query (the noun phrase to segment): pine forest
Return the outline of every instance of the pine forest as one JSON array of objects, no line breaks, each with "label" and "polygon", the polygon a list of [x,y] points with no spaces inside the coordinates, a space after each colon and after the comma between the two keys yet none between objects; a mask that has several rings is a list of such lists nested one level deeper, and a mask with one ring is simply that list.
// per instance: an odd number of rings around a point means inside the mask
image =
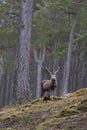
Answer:
[{"label": "pine forest", "polygon": [[[58,96],[62,96],[74,92],[79,89],[87,87],[87,0],[0,0],[0,106],[1,108],[5,106],[15,104],[19,104],[39,98],[45,94],[44,100],[48,100],[49,96],[53,95]],[[55,86],[50,89],[51,80],[54,85]]]}]

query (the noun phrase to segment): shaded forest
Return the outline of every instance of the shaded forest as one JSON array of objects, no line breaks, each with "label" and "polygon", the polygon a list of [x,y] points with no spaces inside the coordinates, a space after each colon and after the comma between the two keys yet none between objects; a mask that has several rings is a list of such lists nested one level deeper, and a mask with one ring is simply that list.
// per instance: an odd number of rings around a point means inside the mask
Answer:
[{"label": "shaded forest", "polygon": [[60,0],[28,0],[23,1],[17,0],[0,0],[0,108],[9,104],[14,104],[20,99],[26,101],[34,99],[40,95],[40,86],[41,80],[46,79],[50,79],[50,75],[46,70],[46,66],[52,72],[57,70],[58,66],[61,68],[56,76],[57,80],[57,86],[55,90],[55,95],[58,96],[73,92],[81,88],[87,88],[87,28],[86,30],[87,22],[87,0],[64,0],[66,1]]}]

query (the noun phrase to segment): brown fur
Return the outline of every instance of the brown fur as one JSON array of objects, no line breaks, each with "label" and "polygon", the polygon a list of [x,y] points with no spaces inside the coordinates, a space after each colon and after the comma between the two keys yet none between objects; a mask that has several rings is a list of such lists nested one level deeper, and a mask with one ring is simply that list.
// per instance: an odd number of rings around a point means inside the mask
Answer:
[{"label": "brown fur", "polygon": [[54,80],[55,83],[52,82],[52,79],[48,80],[43,80],[41,83],[41,96],[43,96],[43,95],[47,90],[47,92],[54,91],[55,87],[56,89],[57,82],[56,84],[56,79],[54,79],[55,81]]},{"label": "brown fur", "polygon": [[[51,79],[49,80],[43,80],[41,83],[41,95],[42,97],[47,90],[48,94],[49,92],[53,91],[53,93],[57,85],[56,74],[59,70],[59,65],[58,68],[53,74],[52,72],[47,69],[49,68],[46,68],[49,73],[50,73]],[[50,96],[49,94],[48,96]]]}]

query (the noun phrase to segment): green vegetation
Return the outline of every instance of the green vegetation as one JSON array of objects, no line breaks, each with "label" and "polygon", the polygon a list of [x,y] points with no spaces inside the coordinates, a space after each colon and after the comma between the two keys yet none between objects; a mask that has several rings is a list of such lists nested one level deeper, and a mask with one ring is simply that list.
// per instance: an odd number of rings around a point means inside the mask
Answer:
[{"label": "green vegetation", "polygon": [[87,88],[86,88],[78,90],[74,93],[72,93],[63,97],[56,97],[52,96],[50,101],[45,102],[44,103],[42,98],[34,100],[31,102],[29,102],[20,106],[12,107],[14,106],[7,106],[4,108],[0,109],[0,130],[19,130],[23,129],[28,130],[54,130],[52,129],[59,130],[57,129],[64,130],[68,130],[72,129],[73,130],[77,130],[81,128],[84,129],[86,129],[87,125]]}]

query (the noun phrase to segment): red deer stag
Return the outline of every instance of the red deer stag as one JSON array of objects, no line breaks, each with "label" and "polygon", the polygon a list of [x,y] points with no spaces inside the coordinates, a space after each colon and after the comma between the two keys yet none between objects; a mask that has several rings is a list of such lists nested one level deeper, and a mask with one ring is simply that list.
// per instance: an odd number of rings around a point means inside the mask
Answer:
[{"label": "red deer stag", "polygon": [[[51,79],[49,80],[43,80],[41,83],[41,95],[42,97],[47,90],[48,94],[53,91],[54,94],[54,91],[57,85],[56,74],[59,70],[59,66],[58,68],[53,74],[52,72],[48,70],[48,68],[45,69],[50,73]],[[50,95],[49,94],[49,96],[50,96]]]}]

